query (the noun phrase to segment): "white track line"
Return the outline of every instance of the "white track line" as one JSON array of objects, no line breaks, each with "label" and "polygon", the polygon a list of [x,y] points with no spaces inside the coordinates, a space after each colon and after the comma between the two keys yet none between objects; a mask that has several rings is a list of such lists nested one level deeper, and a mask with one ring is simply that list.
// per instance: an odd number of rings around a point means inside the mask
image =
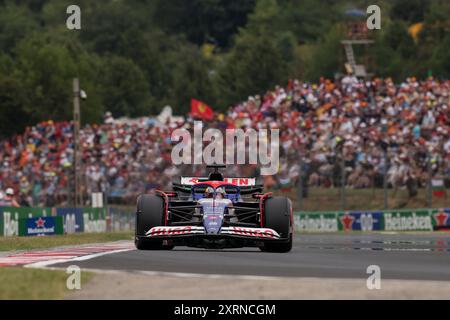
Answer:
[{"label": "white track line", "polygon": [[22,267],[29,268],[47,269],[48,266],[61,263],[84,261],[107,255],[112,254],[130,251],[131,251],[135,250],[131,248],[127,249],[122,249],[92,254],[68,259],[62,259],[54,260],[42,261],[30,264],[27,264]]},{"label": "white track line", "polygon": [[[224,279],[257,280],[271,281],[283,279],[287,277],[271,276],[234,275],[220,274],[209,274],[193,273],[173,272],[155,271],[133,270],[108,270],[89,268],[83,268],[83,271],[101,274],[136,274],[150,276],[175,277],[178,278],[193,278],[216,279]],[[49,260],[45,261],[41,261],[23,265],[23,267],[28,268],[51,270],[65,271],[67,268],[57,267],[50,267],[56,264],[84,261],[111,254],[132,251],[136,249],[130,248],[128,249],[123,249],[98,253],[73,258]]]},{"label": "white track line", "polygon": [[[298,279],[294,277],[266,276],[239,275],[215,274],[185,273],[177,272],[152,271],[136,270],[115,270],[88,268],[83,268],[82,271],[89,272],[106,275],[123,274],[141,275],[148,276],[172,277],[179,278],[197,278],[208,279],[247,280],[278,281],[282,279]],[[60,271],[64,271],[67,269],[60,267],[41,267],[37,266],[36,268],[50,270]],[[61,262],[54,262],[57,263],[63,263],[68,261],[63,261]]]}]

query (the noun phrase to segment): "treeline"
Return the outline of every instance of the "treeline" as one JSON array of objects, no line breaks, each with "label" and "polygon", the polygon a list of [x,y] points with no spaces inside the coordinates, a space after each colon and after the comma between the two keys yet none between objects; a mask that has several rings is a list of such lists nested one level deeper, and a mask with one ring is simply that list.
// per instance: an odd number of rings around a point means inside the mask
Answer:
[{"label": "treeline", "polygon": [[[139,116],[157,113],[166,105],[171,105],[177,113],[186,113],[192,96],[222,110],[252,94],[261,93],[277,84],[284,85],[291,76],[313,81],[321,76],[332,77],[338,71],[342,71],[343,47],[339,44],[344,35],[343,23],[349,19],[345,12],[352,8],[366,9],[374,1],[300,0],[120,0],[75,1],[82,11],[81,30],[72,32],[66,28],[66,8],[75,2],[66,0],[0,0],[0,135],[4,136],[23,131],[24,127],[42,120],[67,120],[71,118],[72,106],[71,79],[77,75],[89,98],[82,104],[82,118],[84,122],[99,122],[105,111],[110,111],[116,116]],[[373,32],[376,43],[370,50],[374,71],[378,76],[391,76],[398,80],[411,75],[422,77],[432,74],[437,77],[450,78],[450,2],[445,0],[384,0],[377,3],[382,9],[382,30]],[[408,31],[409,26],[419,22],[423,23],[421,32],[414,39]]]}]

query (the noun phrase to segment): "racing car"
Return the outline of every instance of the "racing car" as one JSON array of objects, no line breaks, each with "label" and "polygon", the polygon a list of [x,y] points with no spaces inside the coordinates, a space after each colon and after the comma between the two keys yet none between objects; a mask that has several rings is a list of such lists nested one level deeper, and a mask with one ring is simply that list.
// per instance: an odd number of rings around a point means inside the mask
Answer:
[{"label": "racing car", "polygon": [[225,178],[219,170],[226,167],[221,165],[214,165],[207,168],[213,169],[208,178],[196,177],[180,177],[173,182],[172,191],[157,191],[153,194],[145,194],[138,197],[137,202],[135,237],[135,245],[138,250],[170,250],[177,246],[184,246],[211,249],[218,249],[252,247],[258,247],[263,251],[284,253],[292,250],[293,232],[293,217],[291,200],[286,197],[273,196],[272,193],[262,193],[264,187],[256,182],[257,178]]}]

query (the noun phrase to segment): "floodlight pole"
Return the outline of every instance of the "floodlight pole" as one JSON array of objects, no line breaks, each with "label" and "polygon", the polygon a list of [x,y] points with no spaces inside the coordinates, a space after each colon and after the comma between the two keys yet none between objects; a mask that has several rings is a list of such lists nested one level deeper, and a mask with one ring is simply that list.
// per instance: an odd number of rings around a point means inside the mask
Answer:
[{"label": "floodlight pole", "polygon": [[299,157],[299,174],[297,184],[297,210],[300,211],[302,210],[303,198],[303,191],[304,193],[303,186],[303,179],[304,165],[303,152],[300,152]]},{"label": "floodlight pole", "polygon": [[384,159],[383,178],[383,182],[384,202],[384,210],[387,210],[389,205],[388,202],[388,180],[387,176],[388,172],[389,159],[388,157],[387,150],[384,150],[383,153]]},{"label": "floodlight pole", "polygon": [[81,161],[79,141],[80,131],[80,87],[78,78],[73,78],[73,96],[74,110],[73,114],[74,134],[74,163],[73,167],[74,171],[74,182],[75,186],[74,203],[75,207],[79,207],[83,205],[83,196],[81,190]]}]

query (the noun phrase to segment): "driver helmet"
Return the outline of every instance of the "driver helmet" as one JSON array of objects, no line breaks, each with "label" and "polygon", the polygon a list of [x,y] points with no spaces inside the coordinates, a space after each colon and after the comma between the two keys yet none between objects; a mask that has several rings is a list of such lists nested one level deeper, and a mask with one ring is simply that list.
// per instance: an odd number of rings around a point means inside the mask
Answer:
[{"label": "driver helmet", "polygon": [[214,194],[214,189],[211,187],[207,187],[205,191],[204,198],[213,198]]},{"label": "driver helmet", "polygon": [[224,188],[220,187],[216,189],[216,193],[218,198],[223,199],[226,197],[226,193]]}]

